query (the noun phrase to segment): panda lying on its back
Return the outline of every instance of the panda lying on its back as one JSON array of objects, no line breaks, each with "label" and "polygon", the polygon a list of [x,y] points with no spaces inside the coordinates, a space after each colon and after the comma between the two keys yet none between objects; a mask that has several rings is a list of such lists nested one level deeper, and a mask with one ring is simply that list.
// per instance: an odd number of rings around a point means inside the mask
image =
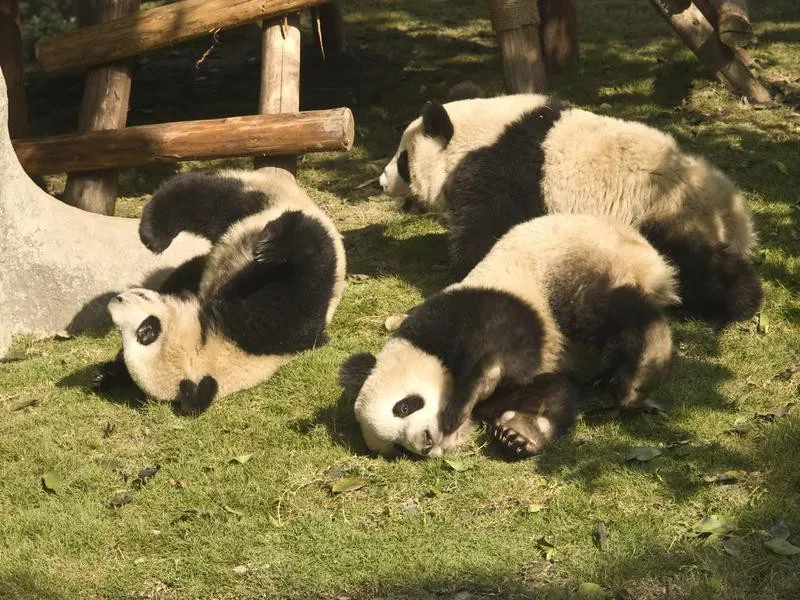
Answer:
[{"label": "panda lying on its back", "polygon": [[340,382],[349,392],[357,392],[355,412],[368,446],[375,452],[391,454],[397,445],[417,454],[435,456],[464,440],[471,417],[483,420],[506,449],[519,456],[534,454],[573,425],[577,409],[577,387],[569,375],[572,351],[581,348],[598,354],[603,368],[597,375],[621,406],[631,406],[644,399],[663,377],[671,358],[671,334],[660,309],[678,301],[673,268],[633,229],[608,218],[557,215],[534,219],[511,229],[464,280],[451,286],[414,309],[376,357],[370,354],[355,354],[341,367]]},{"label": "panda lying on its back", "polygon": [[407,127],[396,153],[379,179],[385,191],[392,195],[411,195],[430,210],[450,212],[450,256],[456,278],[461,278],[484,257],[496,240],[518,223],[549,213],[583,213],[609,216],[635,227],[678,267],[683,309],[717,327],[753,316],[762,302],[762,288],[748,257],[755,242],[752,219],[740,193],[726,176],[702,159],[682,153],[672,137],[648,126],[563,106],[542,95],[524,94],[500,97],[471,99],[442,104],[426,103],[421,116]]},{"label": "panda lying on its back", "polygon": [[159,399],[178,399],[186,412],[201,412],[216,398],[254,385],[267,378],[300,351],[327,343],[326,330],[344,289],[345,259],[342,241],[332,222],[293,181],[260,173],[228,171],[215,176],[192,174],[176,177],[158,190],[144,210],[139,233],[148,249],[162,252],[179,233],[186,230],[205,236],[214,242],[210,253],[203,259],[184,264],[167,280],[159,293],[139,288],[113,298],[108,309],[123,338],[123,356],[103,366],[95,383],[101,387],[115,384],[129,376],[146,394]]}]

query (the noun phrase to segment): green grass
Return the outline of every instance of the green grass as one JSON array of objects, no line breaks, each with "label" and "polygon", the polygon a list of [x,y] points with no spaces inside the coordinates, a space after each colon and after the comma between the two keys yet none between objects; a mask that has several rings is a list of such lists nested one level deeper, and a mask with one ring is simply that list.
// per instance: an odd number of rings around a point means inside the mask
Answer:
[{"label": "green grass", "polygon": [[[536,459],[506,464],[484,449],[480,435],[459,459],[472,468],[457,473],[440,461],[383,460],[367,456],[349,406],[335,382],[339,363],[351,352],[378,349],[389,334],[382,327],[387,315],[407,310],[447,282],[445,230],[431,218],[400,215],[374,187],[355,187],[378,174],[399,139],[399,128],[415,115],[426,98],[443,96],[451,85],[468,77],[499,93],[503,84],[483,1],[456,2],[350,0],[346,5],[349,41],[356,58],[341,70],[321,67],[308,50],[302,90],[306,108],[348,104],[356,113],[357,145],[349,154],[306,155],[299,177],[345,232],[351,272],[370,276],[348,288],[331,328],[331,345],[304,354],[265,384],[220,401],[198,420],[179,419],[165,404],[138,405],[135,397],[101,397],[84,389],[93,365],[112,356],[120,344],[118,334],[82,335],[67,341],[19,341],[12,354],[20,360],[0,364],[0,598],[450,598],[465,590],[478,598],[572,598],[580,582],[596,582],[609,591],[628,590],[634,599],[788,599],[800,596],[800,557],[778,557],[764,548],[762,532],[782,518],[800,546],[800,408],[771,423],[754,415],[798,400],[798,375],[786,380],[774,376],[800,360],[800,159],[800,9],[794,0],[751,3],[758,36],[753,50],[765,79],[781,86],[786,106],[756,111],[711,81],[644,0],[582,0],[581,65],[551,82],[560,96],[593,110],[607,101],[609,113],[659,126],[731,174],[746,193],[759,225],[769,331],[761,335],[753,323],[734,326],[717,339],[700,324],[674,323],[678,356],[673,376],[658,394],[672,411],[622,419],[606,411],[589,411],[573,433]],[[206,47],[205,40],[181,50],[180,57],[160,52],[136,70],[131,118],[133,123],[250,113],[257,93],[257,63],[240,59],[257,53],[256,29],[226,33],[208,65],[224,65],[197,81],[193,63]],[[31,75],[32,126],[39,132],[69,129],[80,92],[80,78]],[[123,172],[120,214],[135,215],[154,187],[176,168],[161,167]],[[738,520],[733,545],[704,544],[691,536],[692,524],[712,512]],[[162,469],[119,510],[107,505],[117,491],[130,488],[139,469],[156,464]],[[625,461],[626,451],[636,445],[661,447],[663,455],[639,466]],[[334,497],[328,483],[346,474],[366,479],[364,488]],[[731,486],[703,483],[702,476],[728,470],[747,472]],[[65,481],[56,495],[43,491],[39,477],[52,469]],[[602,519],[609,531],[608,550],[601,552],[591,540],[595,524]],[[556,547],[550,563],[537,541],[544,537]],[[253,453],[245,465],[227,464],[231,457]],[[49,189],[63,188],[63,178],[50,178]]]}]

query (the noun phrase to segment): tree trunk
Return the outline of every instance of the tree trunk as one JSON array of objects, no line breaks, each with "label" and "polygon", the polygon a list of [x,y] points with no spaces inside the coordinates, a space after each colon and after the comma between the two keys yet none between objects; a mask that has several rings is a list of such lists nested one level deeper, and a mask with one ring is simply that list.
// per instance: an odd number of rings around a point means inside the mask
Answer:
[{"label": "tree trunk", "polygon": [[500,46],[505,84],[509,93],[540,92],[547,90],[547,83],[539,33],[539,16],[535,0],[488,0],[490,16]]},{"label": "tree trunk", "polygon": [[541,20],[540,27],[540,34],[545,64],[548,74],[559,72],[571,63],[577,61],[579,57],[579,46],[577,26],[577,10],[574,0],[538,0],[539,11]]},{"label": "tree trunk", "polygon": [[0,64],[8,87],[8,99],[10,104],[9,125],[11,138],[19,138],[27,136],[27,112],[23,79],[23,69],[22,46],[20,16],[20,0],[0,0]]},{"label": "tree trunk", "polygon": [[[84,133],[93,131],[125,128],[128,112],[131,83],[132,61],[123,61],[93,68],[87,73],[79,121],[79,132]],[[72,174],[68,176],[63,199],[67,203],[87,211],[113,216],[117,194],[118,174],[116,170]],[[94,20],[98,23],[105,23],[131,14],[139,9],[140,0],[81,0],[79,11],[80,18],[85,18],[94,11]],[[80,26],[92,24],[79,22]]]},{"label": "tree trunk", "polygon": [[343,18],[343,12],[339,0],[318,6],[313,12],[314,16],[312,20],[315,31],[315,39],[318,50],[325,60],[334,62],[342,57],[346,51],[346,43]]}]

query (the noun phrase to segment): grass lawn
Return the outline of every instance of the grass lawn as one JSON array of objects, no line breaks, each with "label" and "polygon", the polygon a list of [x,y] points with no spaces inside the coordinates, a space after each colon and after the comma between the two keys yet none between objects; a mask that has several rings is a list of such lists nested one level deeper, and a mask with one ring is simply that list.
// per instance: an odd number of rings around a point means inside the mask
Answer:
[{"label": "grass lawn", "polygon": [[[468,77],[496,93],[502,90],[501,71],[483,0],[349,0],[345,5],[352,60],[341,69],[324,68],[305,47],[304,108],[349,105],[356,115],[357,144],[349,154],[307,155],[301,165],[300,180],[335,218],[346,237],[350,273],[368,275],[351,282],[332,325],[330,345],[304,354],[265,384],[220,401],[199,419],[180,419],[163,403],[142,404],[133,396],[99,396],[85,389],[94,365],[113,356],[121,341],[115,332],[78,336],[66,341],[18,341],[0,373],[0,598],[532,598],[573,598],[580,583],[593,582],[622,599],[785,599],[800,598],[800,556],[781,556],[765,548],[765,533],[781,518],[790,531],[789,542],[800,543],[800,406],[785,415],[764,414],[798,401],[800,348],[800,7],[796,0],[750,2],[757,33],[753,54],[765,79],[781,86],[786,107],[757,111],[705,77],[702,68],[645,0],[581,0],[581,64],[551,82],[560,96],[586,108],[648,123],[672,133],[687,150],[704,155],[734,178],[747,195],[761,233],[758,257],[767,295],[760,323],[738,323],[716,339],[703,324],[674,323],[677,356],[674,374],[657,395],[672,410],[623,419],[592,404],[572,434],[535,459],[509,464],[492,455],[481,436],[455,462],[376,459],[367,455],[348,402],[336,382],[338,366],[351,352],[379,349],[387,336],[385,317],[406,310],[447,283],[445,231],[435,219],[400,214],[375,186],[357,186],[378,175],[405,127],[427,98],[443,98],[448,87]],[[258,93],[258,30],[252,27],[221,34],[221,44],[196,71],[194,61],[205,51],[206,41],[138,60],[130,122],[137,123],[253,113]],[[74,75],[45,77],[32,71],[28,91],[35,134],[73,128],[82,80]],[[178,169],[177,165],[123,172],[119,213],[134,216],[157,184]],[[728,535],[702,541],[693,532],[694,524],[712,513],[729,520]],[[351,475],[367,482],[361,489],[333,495],[331,482]],[[645,463],[625,461],[635,446],[657,447],[663,454]],[[142,468],[159,464],[160,471],[142,487],[133,481]],[[51,470],[60,477],[55,494],[43,490],[40,477]],[[592,537],[599,521],[608,529],[607,544],[602,550]],[[130,489],[130,503],[112,509],[108,501]],[[53,191],[63,186],[63,177],[44,181]],[[722,483],[705,481],[734,470]],[[212,167],[194,162],[180,169]],[[244,464],[228,461],[247,454]]]}]

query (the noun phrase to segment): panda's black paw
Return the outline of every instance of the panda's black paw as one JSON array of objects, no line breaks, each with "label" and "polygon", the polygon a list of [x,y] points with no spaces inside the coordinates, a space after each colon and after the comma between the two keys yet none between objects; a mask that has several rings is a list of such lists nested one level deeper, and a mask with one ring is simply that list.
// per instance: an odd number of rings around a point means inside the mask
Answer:
[{"label": "panda's black paw", "polygon": [[217,394],[218,390],[217,380],[210,376],[204,376],[197,385],[188,379],[184,379],[180,382],[178,396],[174,404],[174,409],[177,414],[184,416],[197,416],[204,412],[210,406]]},{"label": "panda's black paw", "polygon": [[545,432],[541,431],[534,418],[530,415],[513,411],[508,411],[499,418],[487,424],[489,435],[497,441],[505,454],[512,458],[519,459],[531,457],[539,453],[547,439]]},{"label": "panda's black paw", "polygon": [[124,362],[119,360],[105,362],[101,364],[89,380],[89,388],[93,390],[100,391],[123,387],[127,387],[135,385]]}]

